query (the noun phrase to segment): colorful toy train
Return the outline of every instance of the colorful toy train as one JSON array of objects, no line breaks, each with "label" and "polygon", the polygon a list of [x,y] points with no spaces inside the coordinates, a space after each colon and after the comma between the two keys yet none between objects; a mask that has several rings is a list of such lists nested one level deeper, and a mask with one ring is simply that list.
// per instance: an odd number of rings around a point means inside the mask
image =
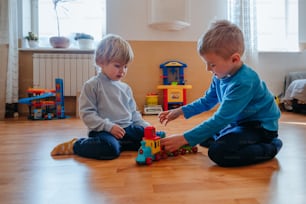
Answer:
[{"label": "colorful toy train", "polygon": [[167,158],[169,156],[174,156],[183,155],[187,153],[197,153],[199,149],[195,146],[193,147],[189,145],[185,145],[181,147],[181,148],[174,152],[168,152],[166,151],[161,147],[160,140],[166,136],[165,132],[161,131],[156,131],[155,127],[151,126],[149,126],[145,128],[143,140],[141,142],[141,146],[138,151],[138,154],[136,158],[136,163],[140,165],[143,164],[148,165],[152,164],[153,161],[159,161],[159,160]]}]

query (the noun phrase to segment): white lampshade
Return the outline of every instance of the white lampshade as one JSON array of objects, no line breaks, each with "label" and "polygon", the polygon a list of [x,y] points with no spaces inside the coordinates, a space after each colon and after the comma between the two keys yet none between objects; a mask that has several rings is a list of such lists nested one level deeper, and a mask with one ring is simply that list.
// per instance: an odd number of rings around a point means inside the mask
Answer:
[{"label": "white lampshade", "polygon": [[189,0],[147,0],[149,1],[148,6],[148,22],[149,26],[155,29],[166,31],[176,31],[181,30],[190,26],[189,19]]}]

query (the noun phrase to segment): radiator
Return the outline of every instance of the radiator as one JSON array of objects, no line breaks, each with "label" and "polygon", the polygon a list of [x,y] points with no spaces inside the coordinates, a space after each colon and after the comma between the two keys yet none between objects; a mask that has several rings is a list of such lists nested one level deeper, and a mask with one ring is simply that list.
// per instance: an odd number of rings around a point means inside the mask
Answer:
[{"label": "radiator", "polygon": [[64,96],[76,96],[79,91],[81,90],[83,83],[91,77],[95,75],[96,72],[94,64],[94,58],[93,54],[71,54],[49,53],[33,53],[33,88],[55,89],[55,78],[62,78],[64,82]]}]

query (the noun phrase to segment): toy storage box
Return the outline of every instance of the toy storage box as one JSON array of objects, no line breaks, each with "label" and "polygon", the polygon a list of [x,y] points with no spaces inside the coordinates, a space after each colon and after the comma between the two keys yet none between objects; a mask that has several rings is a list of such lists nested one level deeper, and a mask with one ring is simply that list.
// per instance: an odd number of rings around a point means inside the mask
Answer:
[{"label": "toy storage box", "polygon": [[156,94],[148,94],[146,97],[146,105],[144,107],[144,114],[148,115],[149,114],[153,114],[151,115],[158,114],[164,110],[162,109],[161,105],[158,105],[158,95]]}]

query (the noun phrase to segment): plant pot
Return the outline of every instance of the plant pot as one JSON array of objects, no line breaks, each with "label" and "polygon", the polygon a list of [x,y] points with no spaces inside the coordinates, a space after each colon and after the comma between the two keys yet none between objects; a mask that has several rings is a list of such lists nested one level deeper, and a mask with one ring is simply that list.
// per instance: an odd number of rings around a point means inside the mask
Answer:
[{"label": "plant pot", "polygon": [[68,48],[70,46],[70,42],[69,38],[61,36],[52,36],[54,37],[50,37],[49,40],[50,43],[53,48]]},{"label": "plant pot", "polygon": [[78,39],[79,48],[82,49],[93,49],[93,42],[95,42],[91,39]]},{"label": "plant pot", "polygon": [[28,40],[28,46],[31,48],[37,48],[38,46],[38,41],[32,40]]}]

